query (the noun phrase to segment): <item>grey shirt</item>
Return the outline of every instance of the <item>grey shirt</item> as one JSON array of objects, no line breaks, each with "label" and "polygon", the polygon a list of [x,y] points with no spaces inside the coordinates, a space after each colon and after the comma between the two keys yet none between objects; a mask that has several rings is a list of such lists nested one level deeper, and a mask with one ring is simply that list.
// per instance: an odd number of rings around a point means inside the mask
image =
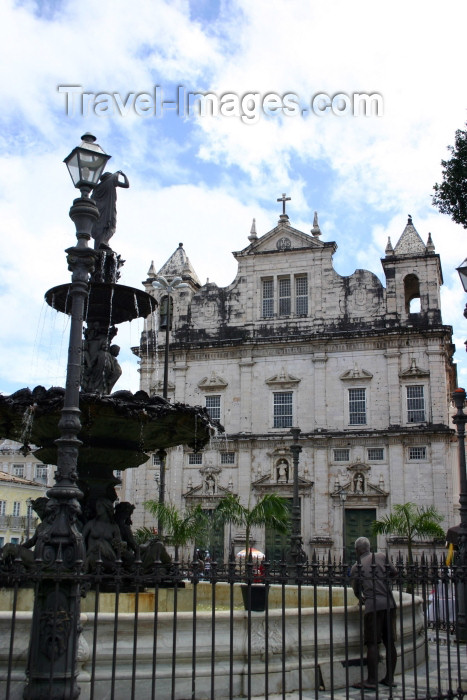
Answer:
[{"label": "grey shirt", "polygon": [[350,574],[352,587],[357,597],[361,599],[365,606],[365,614],[371,612],[395,607],[395,602],[391,590],[389,579],[393,578],[397,575],[397,571],[391,563],[386,561],[386,556],[381,553],[368,553],[361,556],[360,565],[357,563],[353,565]]}]

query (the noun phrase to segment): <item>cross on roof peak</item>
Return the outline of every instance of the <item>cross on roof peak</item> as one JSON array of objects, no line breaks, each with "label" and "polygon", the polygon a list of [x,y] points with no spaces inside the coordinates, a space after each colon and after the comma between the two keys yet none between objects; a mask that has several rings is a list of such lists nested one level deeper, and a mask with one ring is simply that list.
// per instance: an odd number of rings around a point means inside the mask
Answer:
[{"label": "cross on roof peak", "polygon": [[282,197],[281,197],[277,199],[278,202],[282,202],[282,208],[283,206],[282,212],[282,216],[287,216],[286,213],[286,202],[291,200],[291,197],[287,197],[285,192],[284,194],[283,192]]}]

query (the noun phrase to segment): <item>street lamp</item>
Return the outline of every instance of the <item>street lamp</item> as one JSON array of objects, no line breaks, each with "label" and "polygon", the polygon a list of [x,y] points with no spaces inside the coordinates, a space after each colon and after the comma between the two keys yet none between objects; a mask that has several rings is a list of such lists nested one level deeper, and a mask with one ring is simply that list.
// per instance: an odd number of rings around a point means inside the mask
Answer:
[{"label": "street lamp", "polygon": [[298,472],[299,460],[299,456],[303,448],[298,444],[299,436],[301,432],[301,428],[291,428],[293,443],[290,448],[292,453],[293,465],[293,496],[292,511],[291,546],[291,553],[296,567],[300,560],[300,556],[302,551],[301,532],[301,514],[299,496],[299,477]]},{"label": "street lamp", "polygon": [[455,561],[457,565],[456,590],[457,610],[456,640],[463,642],[467,641],[467,485],[465,443],[465,425],[467,421],[467,416],[464,412],[466,393],[463,388],[457,388],[452,395],[457,411],[453,418],[453,422],[456,426],[458,442],[458,458],[460,478],[460,494],[459,498],[460,508],[460,525],[449,529],[447,535],[447,541],[457,544],[458,552]]},{"label": "street lamp", "polygon": [[[34,700],[40,697],[73,698],[78,696],[76,657],[80,614],[80,592],[79,574],[85,553],[82,535],[76,523],[80,510],[79,500],[83,495],[77,485],[78,452],[82,443],[77,437],[81,429],[79,395],[82,359],[82,336],[85,305],[89,290],[89,276],[94,269],[97,253],[88,246],[93,225],[99,219],[99,210],[89,194],[97,183],[110,156],[104,153],[91,134],[85,134],[80,144],[64,159],[74,184],[81,192],[81,196],[73,201],[69,214],[76,227],[77,245],[66,250],[68,267],[72,274],[69,294],[71,301],[71,316],[64,404],[58,426],[60,435],[57,441],[57,466],[54,486],[48,490],[47,516],[40,530],[35,548],[35,560],[45,562],[47,567],[42,574],[35,595],[28,666],[28,683],[24,695],[25,700]],[[50,645],[44,642],[44,620],[50,620],[60,644],[54,644],[55,653],[50,654]],[[64,568],[69,574],[58,581],[51,572]]]},{"label": "street lamp", "polygon": [[73,182],[74,186],[80,190],[83,197],[87,197],[92,190],[98,183],[101,175],[107,162],[111,157],[95,142],[96,138],[91,134],[87,132],[81,138],[81,144],[73,149],[71,153],[64,159]]},{"label": "street lamp", "polygon": [[[168,378],[169,356],[169,336],[171,321],[171,295],[176,291],[185,288],[189,288],[188,284],[183,282],[181,277],[175,276],[170,283],[164,276],[159,275],[156,280],[152,282],[152,286],[156,289],[163,290],[166,294],[166,324],[164,362],[163,398],[167,400],[168,392]],[[167,453],[163,450],[159,450],[158,454],[160,461],[159,502],[160,504],[164,503],[165,497],[165,471],[166,457]],[[162,529],[161,519],[159,516],[158,525],[158,533],[160,536]]]},{"label": "street lamp", "polygon": [[342,560],[343,566],[346,561],[346,534],[345,509],[345,505],[347,498],[347,493],[344,491],[340,491],[340,498],[342,505],[342,531],[343,553],[343,558]]},{"label": "street lamp", "polygon": [[182,282],[182,277],[174,277],[170,283],[163,275],[159,275],[156,280],[152,282],[152,287],[165,291],[166,295],[167,308],[166,321],[165,348],[164,369],[163,392],[163,398],[167,399],[168,389],[168,375],[169,353],[169,335],[171,320],[170,314],[171,302],[171,296],[174,291],[184,288],[188,288],[189,284]]}]

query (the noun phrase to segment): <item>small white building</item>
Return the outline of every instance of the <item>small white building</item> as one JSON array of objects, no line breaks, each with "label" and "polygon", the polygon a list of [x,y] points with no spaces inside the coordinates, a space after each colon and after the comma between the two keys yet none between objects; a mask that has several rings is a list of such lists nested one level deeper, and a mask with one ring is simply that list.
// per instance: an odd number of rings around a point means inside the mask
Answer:
[{"label": "small white building", "polygon": [[[245,504],[270,491],[292,498],[291,427],[300,427],[299,487],[303,544],[308,555],[330,549],[340,556],[344,539],[350,548],[357,536],[370,534],[371,521],[390,512],[392,505],[412,501],[420,505],[434,505],[444,516],[445,529],[457,522],[458,487],[456,438],[450,419],[450,396],[456,381],[451,328],[442,324],[440,303],[441,265],[429,233],[425,244],[410,219],[394,248],[389,240],[382,263],[386,282],[385,287],[373,272],[361,269],[344,278],[332,268],[336,243],[323,241],[316,215],[310,235],[294,228],[284,213],[274,228],[258,238],[253,221],[248,246],[234,254],[239,270],[232,284],[222,289],[212,282],[202,286],[181,244],[159,272],[170,279],[179,274],[189,287],[174,293],[171,308],[168,399],[203,406],[225,426],[226,436],[218,437],[200,454],[182,446],[171,450],[167,458],[166,498],[182,509],[197,502],[210,511],[225,493],[237,493]],[[150,283],[158,276],[152,264],[144,287],[159,300],[160,318],[158,329],[154,318],[147,319],[140,347],[133,350],[140,358],[141,388],[151,394],[162,392],[167,297]],[[157,499],[159,464],[156,454],[147,465],[124,473],[120,499],[135,502],[134,525],[154,524],[142,505],[147,498]],[[227,527],[212,546],[219,554],[233,543],[237,551],[244,545],[244,533]],[[272,533],[257,531],[255,545],[278,557],[284,542]]]}]

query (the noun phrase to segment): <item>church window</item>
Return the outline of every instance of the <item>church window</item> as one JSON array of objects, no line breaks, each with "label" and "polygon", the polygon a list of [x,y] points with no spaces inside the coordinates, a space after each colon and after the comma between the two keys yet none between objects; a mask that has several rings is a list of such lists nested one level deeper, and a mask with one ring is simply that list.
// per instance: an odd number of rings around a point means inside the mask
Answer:
[{"label": "church window", "polygon": [[13,464],[13,475],[19,477],[24,477],[24,465],[20,464]]},{"label": "church window", "polygon": [[296,315],[308,315],[308,288],[307,277],[305,274],[304,276],[296,277],[295,280],[296,306]]},{"label": "church window", "polygon": [[221,395],[216,395],[214,396],[206,396],[205,403],[207,409],[210,416],[213,420],[220,420],[221,414]]},{"label": "church window", "polygon": [[384,459],[384,448],[368,448],[368,460],[371,461],[380,461]]},{"label": "church window", "polygon": [[337,448],[333,450],[334,456],[334,461],[339,462],[345,461],[345,462],[349,461],[350,457],[350,450],[347,448]]},{"label": "church window", "polygon": [[262,317],[274,317],[274,283],[272,279],[267,279],[262,281]]},{"label": "church window", "polygon": [[426,458],[426,446],[419,446],[415,447],[410,447],[409,450],[409,460],[413,460],[416,461],[421,460],[425,460]]},{"label": "church window", "polygon": [[188,458],[188,463],[191,465],[202,465],[203,461],[203,457],[202,453],[189,453]]},{"label": "church window", "polygon": [[349,390],[349,425],[362,425],[367,423],[366,415],[366,389],[362,388],[353,388]]},{"label": "church window", "polygon": [[425,422],[425,410],[424,387],[423,385],[411,385],[406,387],[407,395],[407,419],[408,423]]},{"label": "church window", "polygon": [[221,465],[230,465],[235,464],[235,452],[221,452],[220,457],[220,461]]},{"label": "church window", "polygon": [[292,392],[274,392],[274,417],[273,428],[291,428],[293,424],[293,396]]},{"label": "church window", "polygon": [[290,315],[291,311],[291,283],[290,278],[283,278],[278,280],[279,284],[279,316],[286,316]]}]

